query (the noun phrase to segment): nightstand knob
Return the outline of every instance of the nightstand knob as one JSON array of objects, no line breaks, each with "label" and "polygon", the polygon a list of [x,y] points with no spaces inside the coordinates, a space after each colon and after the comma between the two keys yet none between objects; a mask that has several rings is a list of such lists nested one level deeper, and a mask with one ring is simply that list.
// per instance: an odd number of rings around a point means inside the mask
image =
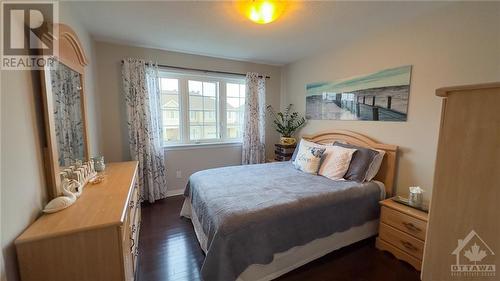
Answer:
[{"label": "nightstand knob", "polygon": [[408,229],[415,232],[420,232],[421,230],[421,229],[415,226],[415,225],[411,223],[403,222],[402,224]]},{"label": "nightstand knob", "polygon": [[419,250],[414,246],[414,245],[409,242],[401,240],[402,245],[407,249],[413,251]]}]

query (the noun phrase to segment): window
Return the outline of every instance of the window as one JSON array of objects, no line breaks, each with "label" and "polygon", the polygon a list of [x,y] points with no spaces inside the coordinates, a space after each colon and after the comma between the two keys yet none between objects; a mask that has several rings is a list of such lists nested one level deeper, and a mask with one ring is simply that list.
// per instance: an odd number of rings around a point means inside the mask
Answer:
[{"label": "window", "polygon": [[179,100],[180,102],[179,93],[179,79],[171,79],[162,77],[160,80],[160,89],[161,93],[160,102],[160,109],[162,114],[162,118],[161,122],[162,126],[162,136],[164,142],[177,142],[181,140],[180,127],[180,107]]},{"label": "window", "polygon": [[244,112],[245,96],[245,84],[231,83],[226,83],[226,111],[227,129],[226,133],[229,138],[242,138],[242,129]]},{"label": "window", "polygon": [[188,87],[189,97],[188,101],[189,105],[189,113],[190,117],[189,122],[189,139],[194,141],[203,140],[211,140],[218,139],[219,134],[218,133],[217,115],[218,109],[218,92],[219,82],[208,82],[192,80],[188,80]]},{"label": "window", "polygon": [[228,77],[218,77],[180,72],[160,71],[161,106],[162,116],[161,114],[162,137],[164,145],[210,143],[240,141],[242,136],[242,132],[245,98],[245,79]]}]

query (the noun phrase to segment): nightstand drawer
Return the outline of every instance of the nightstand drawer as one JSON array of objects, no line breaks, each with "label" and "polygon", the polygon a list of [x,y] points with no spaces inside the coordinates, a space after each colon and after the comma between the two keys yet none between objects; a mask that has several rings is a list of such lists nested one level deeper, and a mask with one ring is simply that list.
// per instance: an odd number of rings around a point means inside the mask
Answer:
[{"label": "nightstand drawer", "polygon": [[381,213],[381,222],[382,222],[395,228],[412,235],[421,240],[425,240],[426,230],[426,222],[405,214],[384,206],[382,206]]},{"label": "nightstand drawer", "polygon": [[379,237],[386,242],[391,244],[396,247],[420,260],[422,260],[423,255],[424,243],[418,239],[411,236],[388,225],[381,222],[379,232]]}]

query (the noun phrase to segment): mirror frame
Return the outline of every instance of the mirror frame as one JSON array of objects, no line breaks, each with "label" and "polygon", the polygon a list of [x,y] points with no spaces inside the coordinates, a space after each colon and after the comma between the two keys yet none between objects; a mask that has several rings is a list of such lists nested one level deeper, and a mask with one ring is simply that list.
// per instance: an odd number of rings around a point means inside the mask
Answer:
[{"label": "mirror frame", "polygon": [[[74,71],[80,74],[81,92],[81,104],[83,128],[84,146],[84,156],[85,160],[90,160],[90,148],[88,139],[87,124],[85,105],[86,104],[84,79],[85,75],[85,66],[89,63],[77,35],[69,26],[62,24],[54,24],[54,33],[57,36],[51,36],[53,45],[58,49],[58,55],[54,58]],[[55,129],[54,111],[50,72],[47,66],[41,72],[41,86],[43,99],[46,139],[46,145],[44,151],[45,166],[46,168],[47,188],[49,200],[62,194],[61,187],[61,180],[59,175],[60,169],[58,158],[58,150]]]}]

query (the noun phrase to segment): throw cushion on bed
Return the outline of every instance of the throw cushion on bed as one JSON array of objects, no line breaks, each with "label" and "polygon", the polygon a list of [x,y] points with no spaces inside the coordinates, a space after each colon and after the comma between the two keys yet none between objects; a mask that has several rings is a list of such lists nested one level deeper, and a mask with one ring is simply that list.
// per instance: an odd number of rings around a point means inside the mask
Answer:
[{"label": "throw cushion on bed", "polygon": [[346,173],[348,169],[353,155],[356,151],[356,149],[346,148],[339,146],[327,146],[324,155],[324,159],[320,167],[318,174],[333,180],[341,180]]},{"label": "throw cushion on bed", "polygon": [[305,140],[306,139],[301,139],[299,143],[294,151],[294,152],[291,158],[291,161],[294,162],[297,156],[297,155],[300,150],[301,146],[306,145],[310,147],[323,148],[324,148],[327,146],[320,144]]},{"label": "throw cushion on bed", "polygon": [[385,151],[381,150],[376,150],[378,153],[373,160],[370,165],[366,175],[366,181],[370,181],[375,177],[379,170],[385,154]]},{"label": "throw cushion on bed", "polygon": [[296,159],[293,163],[295,168],[302,171],[306,173],[315,174],[318,172],[323,154],[325,152],[325,148],[320,148],[301,143]]},{"label": "throw cushion on bed", "polygon": [[343,144],[335,141],[334,146],[340,146],[346,148],[356,149],[356,151],[353,155],[351,162],[347,171],[344,177],[346,180],[350,180],[358,182],[363,182],[366,180],[367,172],[371,164],[374,159],[378,154],[378,152],[374,150],[367,148],[353,145],[349,144]]}]

